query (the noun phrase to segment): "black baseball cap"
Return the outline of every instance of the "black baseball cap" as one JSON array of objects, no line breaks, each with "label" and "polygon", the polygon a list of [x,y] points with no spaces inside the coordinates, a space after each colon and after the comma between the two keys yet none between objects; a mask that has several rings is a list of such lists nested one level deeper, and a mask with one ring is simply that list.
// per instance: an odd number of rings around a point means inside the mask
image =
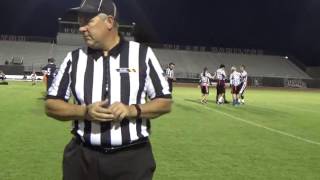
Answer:
[{"label": "black baseball cap", "polygon": [[75,12],[78,14],[84,14],[84,15],[93,17],[100,13],[103,13],[112,16],[116,19],[118,19],[118,13],[117,8],[115,4],[112,0],[82,0],[82,1],[79,7],[71,8],[70,10],[71,12]]}]

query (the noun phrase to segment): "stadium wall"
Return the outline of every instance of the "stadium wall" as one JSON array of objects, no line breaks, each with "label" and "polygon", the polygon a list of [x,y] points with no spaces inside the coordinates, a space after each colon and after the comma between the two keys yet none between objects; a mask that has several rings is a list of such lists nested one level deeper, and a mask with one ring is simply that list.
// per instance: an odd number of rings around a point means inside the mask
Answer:
[{"label": "stadium wall", "polygon": [[308,74],[309,75],[313,78],[320,79],[320,66],[316,67],[307,67],[306,71]]},{"label": "stadium wall", "polygon": [[4,72],[4,74],[9,75],[23,75],[24,73],[24,66],[20,65],[0,65],[0,70]]},{"label": "stadium wall", "polygon": [[320,79],[304,79],[284,78],[280,78],[262,77],[250,77],[249,76],[248,81],[249,86],[266,87],[278,87],[297,88],[320,88]]}]

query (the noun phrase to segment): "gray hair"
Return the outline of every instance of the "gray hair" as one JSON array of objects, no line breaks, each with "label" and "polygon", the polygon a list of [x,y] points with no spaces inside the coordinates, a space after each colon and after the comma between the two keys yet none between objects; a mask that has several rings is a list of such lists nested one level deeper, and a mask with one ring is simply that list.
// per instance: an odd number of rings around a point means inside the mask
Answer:
[{"label": "gray hair", "polygon": [[106,20],[108,17],[108,15],[104,13],[99,13],[98,16],[99,17],[103,20]]},{"label": "gray hair", "polygon": [[[108,15],[104,13],[100,13],[97,15],[100,19],[105,20],[107,19],[109,15]],[[114,19],[114,27],[116,28],[120,27],[119,26],[118,22]]]}]

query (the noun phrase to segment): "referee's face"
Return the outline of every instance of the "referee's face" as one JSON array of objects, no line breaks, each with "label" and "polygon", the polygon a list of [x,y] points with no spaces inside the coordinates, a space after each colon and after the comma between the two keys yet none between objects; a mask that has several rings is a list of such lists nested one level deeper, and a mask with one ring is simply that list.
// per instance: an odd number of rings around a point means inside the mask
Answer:
[{"label": "referee's face", "polygon": [[86,44],[91,48],[96,49],[102,49],[103,47],[103,43],[106,38],[110,33],[109,32],[108,26],[107,26],[105,21],[98,16],[92,17],[94,18],[87,17],[83,15],[79,15],[78,19],[80,27],[79,30],[82,34]]}]

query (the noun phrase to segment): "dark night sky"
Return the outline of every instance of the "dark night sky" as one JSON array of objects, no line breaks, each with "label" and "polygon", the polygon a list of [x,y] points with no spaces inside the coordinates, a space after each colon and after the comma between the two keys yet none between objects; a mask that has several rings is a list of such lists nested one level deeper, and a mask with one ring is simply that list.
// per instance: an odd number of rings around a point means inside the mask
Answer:
[{"label": "dark night sky", "polygon": [[[175,43],[189,45],[204,45],[213,46],[249,48],[254,47],[292,53],[302,60],[308,65],[320,65],[320,0],[210,0],[206,1],[176,0],[116,0],[120,11],[120,17],[123,22],[135,22],[144,28],[148,32],[155,42],[168,43]],[[78,6],[81,0],[1,0],[0,7],[0,17],[1,23],[0,30],[0,34],[34,35],[37,36],[48,36],[55,37],[57,30],[57,24],[56,19],[62,16],[67,8]]]}]

